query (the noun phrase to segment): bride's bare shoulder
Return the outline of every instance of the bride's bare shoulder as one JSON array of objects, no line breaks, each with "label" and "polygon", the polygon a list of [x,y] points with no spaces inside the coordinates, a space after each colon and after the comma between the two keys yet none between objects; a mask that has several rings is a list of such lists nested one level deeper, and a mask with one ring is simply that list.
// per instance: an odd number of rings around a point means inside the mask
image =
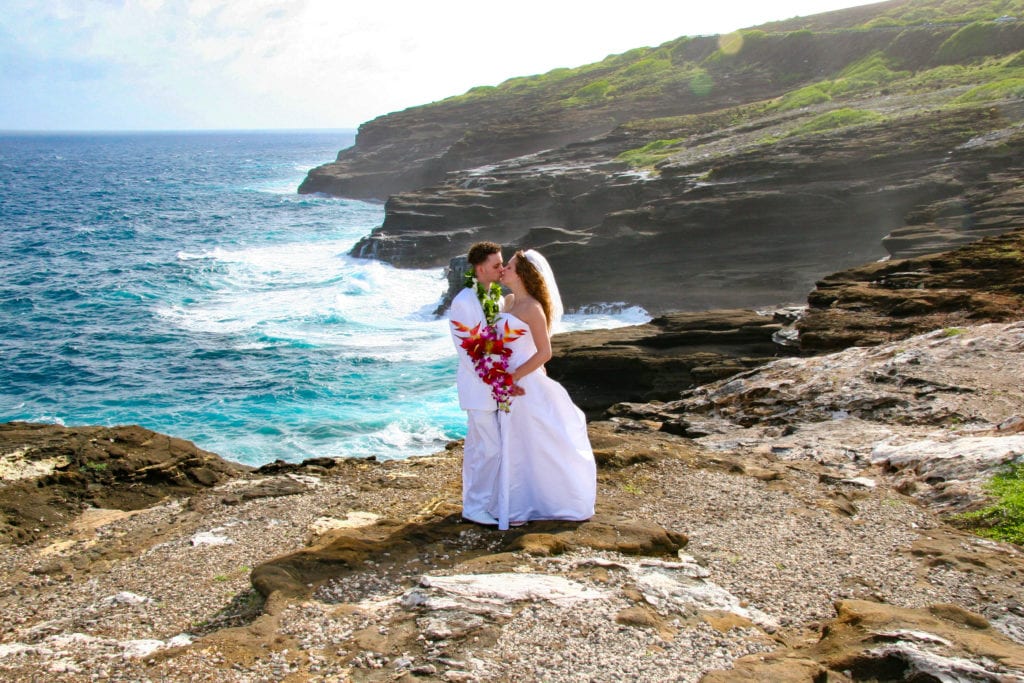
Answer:
[{"label": "bride's bare shoulder", "polygon": [[522,320],[528,321],[544,315],[542,306],[537,300],[527,295],[524,295],[515,300],[513,305],[506,309],[508,312]]}]

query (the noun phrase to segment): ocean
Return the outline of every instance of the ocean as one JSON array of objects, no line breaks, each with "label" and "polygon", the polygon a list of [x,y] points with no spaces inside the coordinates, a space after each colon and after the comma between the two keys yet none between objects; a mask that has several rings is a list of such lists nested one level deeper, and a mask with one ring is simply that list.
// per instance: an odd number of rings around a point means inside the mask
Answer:
[{"label": "ocean", "polygon": [[[346,255],[355,242],[384,220],[383,204],[295,193],[306,172],[354,142],[353,131],[0,134],[0,422],[19,420],[74,425],[136,424],[188,440],[229,459],[255,466],[279,459],[295,462],[312,457],[400,458],[437,451],[449,440],[464,437],[466,422],[454,389],[455,356],[445,321],[432,315],[446,287],[443,269],[406,270]],[[647,314],[639,308],[612,305],[566,316],[568,330],[646,322]]]}]

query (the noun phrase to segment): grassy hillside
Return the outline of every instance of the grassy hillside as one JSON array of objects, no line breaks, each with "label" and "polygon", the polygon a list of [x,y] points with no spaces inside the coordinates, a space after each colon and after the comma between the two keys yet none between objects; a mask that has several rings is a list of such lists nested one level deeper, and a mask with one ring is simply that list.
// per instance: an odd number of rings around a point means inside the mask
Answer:
[{"label": "grassy hillside", "polygon": [[[444,174],[579,142],[619,128],[636,133],[635,147],[611,154],[635,166],[650,167],[674,153],[687,135],[741,125],[761,117],[812,114],[821,120],[799,120],[790,128],[766,132],[765,140],[881,121],[886,117],[912,114],[915,102],[907,100],[899,112],[885,110],[881,97],[922,98],[930,107],[972,105],[1024,95],[1024,0],[896,0],[763,25],[724,36],[685,36],[654,47],[640,47],[591,64],[509,79],[496,86],[482,86],[448,99],[383,116],[362,125],[355,147],[339,156],[339,163],[314,170],[302,191],[324,191],[349,196],[380,196],[442,182]],[[361,187],[352,179],[371,172]]]},{"label": "grassy hillside", "polygon": [[[526,98],[542,102],[546,107],[601,108],[625,100],[641,100],[688,93],[697,98],[708,96],[715,89],[729,86],[722,80],[752,71],[761,71],[774,81],[797,83],[818,75],[825,81],[822,87],[795,94],[785,103],[789,106],[884,85],[925,69],[932,70],[1004,54],[1024,42],[1024,21],[1013,21],[1006,18],[1024,20],[1024,0],[992,0],[983,3],[968,0],[910,1],[885,3],[771,24],[721,37],[683,37],[656,47],[642,47],[576,68],[559,68],[544,74],[509,79],[497,86],[483,86],[433,105],[444,106],[463,103]],[[920,77],[924,80],[965,75],[941,71]],[[865,47],[878,47],[863,55]]]}]

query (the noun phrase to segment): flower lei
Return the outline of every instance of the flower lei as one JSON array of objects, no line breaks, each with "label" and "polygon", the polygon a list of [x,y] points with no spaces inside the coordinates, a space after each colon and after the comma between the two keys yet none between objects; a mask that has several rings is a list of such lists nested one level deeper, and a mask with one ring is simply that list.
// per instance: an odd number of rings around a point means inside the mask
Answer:
[{"label": "flower lei", "polygon": [[499,312],[500,302],[502,295],[501,286],[496,282],[492,282],[489,288],[485,289],[475,276],[475,271],[471,268],[464,273],[464,287],[473,288],[482,306],[487,324],[493,326]]},{"label": "flower lei", "polygon": [[507,319],[500,331],[495,323],[499,311],[500,285],[494,283],[486,290],[475,278],[473,272],[469,271],[466,275],[466,287],[473,287],[484,310],[486,323],[482,322],[471,328],[458,321],[452,321],[462,346],[469,356],[480,379],[490,387],[499,409],[505,412],[509,411],[513,396],[512,391],[515,385],[512,375],[508,369],[508,360],[513,350],[506,345],[525,333],[525,329],[512,329]]}]

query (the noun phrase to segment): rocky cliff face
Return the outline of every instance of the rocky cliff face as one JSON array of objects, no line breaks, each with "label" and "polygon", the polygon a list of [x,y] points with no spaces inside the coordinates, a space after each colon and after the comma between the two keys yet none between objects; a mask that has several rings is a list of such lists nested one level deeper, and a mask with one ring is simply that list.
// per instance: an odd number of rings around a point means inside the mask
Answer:
[{"label": "rocky cliff face", "polygon": [[[974,22],[941,4],[901,0],[746,32],[735,51],[712,37],[684,39],[612,57],[598,64],[521,79],[377,119],[363,126],[355,147],[340,153],[338,161],[312,171],[300,191],[387,198],[385,222],[355,246],[352,254],[405,267],[440,267],[480,238],[543,251],[556,269],[567,308],[618,301],[642,305],[653,313],[761,306],[798,302],[825,274],[888,256],[900,258],[944,250],[1021,224],[1023,214],[1013,186],[1022,173],[1024,107],[1009,84],[1021,76],[1024,22]],[[930,23],[905,24],[918,5],[929,5]]]},{"label": "rocky cliff face", "polygon": [[762,120],[758,124],[690,138],[691,149],[659,165],[657,174],[640,174],[608,159],[637,143],[627,132],[485,169],[456,173],[447,184],[396,195],[388,201],[385,223],[357,245],[354,253],[412,267],[439,266],[480,238],[544,252],[557,272],[565,304],[571,308],[599,302],[630,302],[655,312],[757,306],[800,301],[818,279],[832,271],[892,255],[898,257],[942,249],[1005,230],[1024,221],[1014,183],[1024,168],[1024,135],[1017,126],[1023,109],[1016,106],[931,111],[893,121],[767,143],[761,141],[796,125],[789,116]]},{"label": "rocky cliff face", "polygon": [[[557,69],[547,74],[511,79],[497,87],[479,87],[459,96],[381,116],[360,126],[355,146],[341,151],[335,161],[312,170],[298,191],[305,193],[320,192],[348,197],[386,199],[389,195],[443,182],[446,173],[495,163],[603,135],[624,122],[713,111],[778,96],[827,76],[872,53],[889,49],[915,69],[948,61],[935,51],[969,21],[958,8],[919,10],[919,0],[893,0],[888,2],[765,25],[764,32],[751,32],[735,50],[721,47],[717,36],[684,37],[655,48],[641,48],[575,69]],[[1018,26],[1002,27],[1002,45],[989,45],[998,51],[1012,52]],[[903,17],[913,13],[930,16],[927,24]],[[879,26],[878,18],[888,16],[891,22]]]}]

